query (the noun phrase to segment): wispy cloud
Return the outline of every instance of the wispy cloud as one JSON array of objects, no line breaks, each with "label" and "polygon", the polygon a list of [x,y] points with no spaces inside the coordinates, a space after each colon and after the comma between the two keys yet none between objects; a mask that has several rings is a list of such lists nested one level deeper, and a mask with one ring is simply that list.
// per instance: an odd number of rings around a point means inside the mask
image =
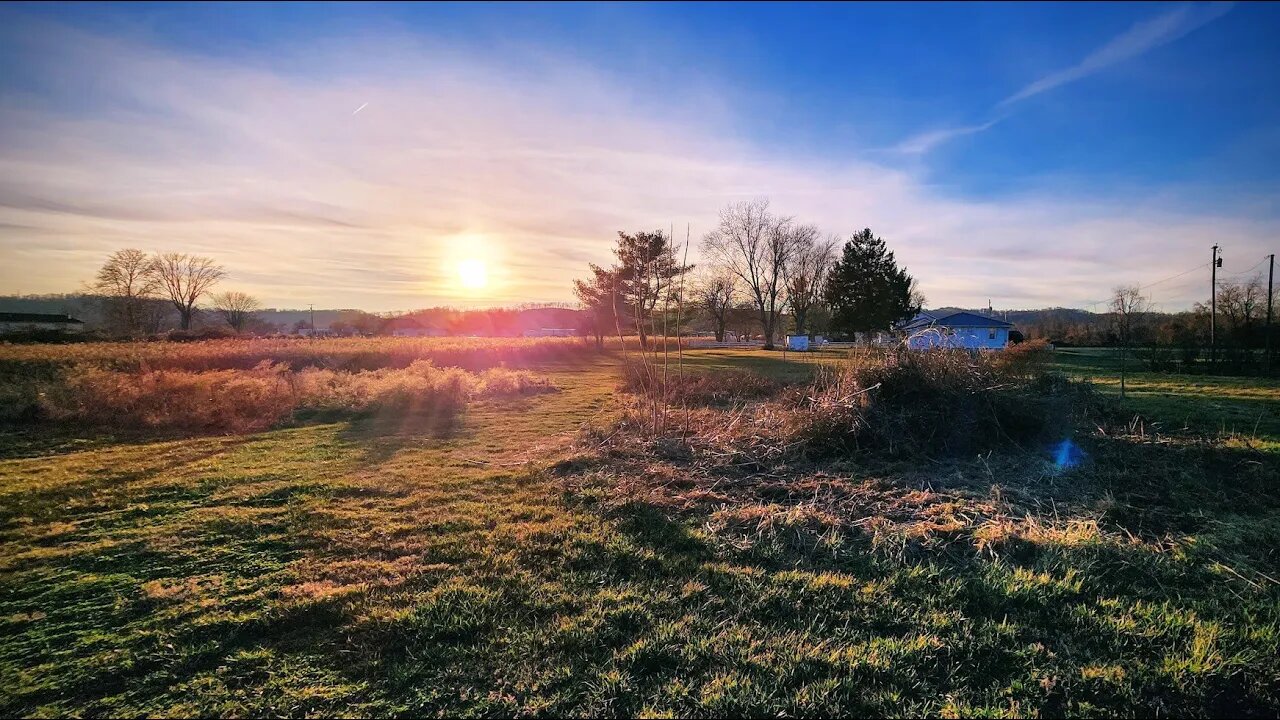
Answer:
[{"label": "wispy cloud", "polygon": [[[992,298],[998,306],[1069,304],[1104,296],[1112,285],[1169,275],[1200,263],[1205,237],[1232,237],[1233,252],[1259,254],[1280,228],[1275,221],[1192,213],[1183,207],[1120,195],[1089,204],[1041,193],[996,203],[954,199],[890,164],[840,156],[804,157],[738,140],[732,114],[701,85],[695,93],[665,87],[661,98],[638,95],[632,84],[565,59],[549,60],[535,72],[516,74],[487,55],[444,52],[419,38],[379,38],[375,48],[344,41],[308,49],[293,65],[315,67],[313,74],[281,73],[253,62],[228,62],[68,32],[27,33],[35,47],[31,82],[55,88],[93,88],[94,96],[0,102],[0,257],[0,291],[54,292],[71,290],[92,274],[106,252],[125,246],[208,253],[227,265],[229,286],[258,294],[267,305],[358,307],[381,311],[464,301],[479,304],[571,299],[570,283],[591,262],[608,262],[615,231],[692,224],[695,239],[710,227],[724,202],[769,194],[777,207],[843,235],[868,225],[886,237],[935,303],[973,306]],[[473,254],[491,261],[492,293],[460,298],[449,277],[457,260]],[[369,104],[353,116],[351,97]],[[1158,299],[1173,304],[1199,296]],[[396,52],[377,52],[394,41]]]},{"label": "wispy cloud", "polygon": [[893,148],[896,152],[908,155],[921,155],[952,139],[985,131],[995,125],[999,120],[994,120],[978,125],[955,127],[926,132],[906,139]]},{"label": "wispy cloud", "polygon": [[1186,4],[1152,18],[1138,22],[1072,66],[1049,74],[1029,84],[1000,102],[997,107],[1003,107],[1086,77],[1118,63],[1131,59],[1180,38],[1230,11],[1234,3]]},{"label": "wispy cloud", "polygon": [[[994,110],[1001,111],[1018,102],[1097,73],[1111,66],[1136,57],[1179,38],[1229,12],[1235,3],[1224,3],[1185,4],[1151,18],[1136,23],[1072,66],[1049,74],[1034,81],[997,103]],[[907,155],[922,155],[953,139],[986,131],[999,122],[1001,117],[986,123],[928,131],[907,139],[897,145],[894,150]]]}]

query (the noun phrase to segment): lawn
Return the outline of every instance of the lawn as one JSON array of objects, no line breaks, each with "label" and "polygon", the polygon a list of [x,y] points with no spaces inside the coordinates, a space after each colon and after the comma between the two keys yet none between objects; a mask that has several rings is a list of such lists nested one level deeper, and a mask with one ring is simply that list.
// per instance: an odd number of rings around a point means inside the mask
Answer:
[{"label": "lawn", "polygon": [[[1130,357],[1126,375],[1126,404],[1134,410],[1160,422],[1170,431],[1185,428],[1261,442],[1273,450],[1280,450],[1280,379],[1251,377],[1192,375],[1172,373],[1136,372],[1138,363]],[[1118,354],[1113,350],[1101,348],[1061,348],[1055,351],[1056,364],[1062,371],[1090,381],[1100,388],[1118,396],[1120,371]]]},{"label": "lawn", "polygon": [[[6,715],[863,715],[983,715],[1141,714],[1274,716],[1280,709],[1280,505],[1274,485],[1274,453],[1189,440],[1082,437],[1093,460],[1076,471],[1026,470],[1031,460],[988,456],[908,465],[850,460],[807,474],[801,482],[718,487],[716,499],[681,486],[679,458],[633,459],[617,466],[651,488],[644,496],[621,493],[582,441],[581,426],[605,427],[618,412],[617,355],[584,362],[534,364],[560,391],[519,398],[481,398],[447,428],[384,414],[229,436],[165,437],[142,432],[7,430],[0,443],[0,712]],[[743,368],[794,381],[808,377],[816,359],[722,349],[687,353],[684,371],[713,373]],[[843,492],[863,531],[816,521],[813,500]],[[1149,409],[1223,401],[1165,376],[1169,396]],[[1239,383],[1239,397],[1273,397],[1276,385]],[[1273,409],[1258,431],[1275,434]]]}]

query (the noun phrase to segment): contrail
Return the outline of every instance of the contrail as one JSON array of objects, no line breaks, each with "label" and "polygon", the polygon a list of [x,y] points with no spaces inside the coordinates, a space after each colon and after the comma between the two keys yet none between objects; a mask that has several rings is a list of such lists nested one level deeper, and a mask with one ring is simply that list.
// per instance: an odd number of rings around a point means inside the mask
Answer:
[{"label": "contrail", "polygon": [[366,107],[367,107],[368,103],[369,102],[365,102],[352,113],[352,115],[354,115],[358,113]]}]

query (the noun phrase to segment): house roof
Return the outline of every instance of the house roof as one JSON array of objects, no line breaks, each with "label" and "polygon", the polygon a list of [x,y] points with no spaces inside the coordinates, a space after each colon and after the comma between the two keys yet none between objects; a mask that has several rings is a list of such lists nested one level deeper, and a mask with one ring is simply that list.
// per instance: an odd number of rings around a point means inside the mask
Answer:
[{"label": "house roof", "polygon": [[922,312],[901,328],[907,331],[922,329],[928,327],[1012,327],[1012,323],[995,318],[968,312],[956,312],[945,314]]},{"label": "house roof", "polygon": [[76,319],[64,314],[20,313],[9,312],[0,312],[0,322],[29,323],[50,323],[73,324],[84,324],[81,320]]}]

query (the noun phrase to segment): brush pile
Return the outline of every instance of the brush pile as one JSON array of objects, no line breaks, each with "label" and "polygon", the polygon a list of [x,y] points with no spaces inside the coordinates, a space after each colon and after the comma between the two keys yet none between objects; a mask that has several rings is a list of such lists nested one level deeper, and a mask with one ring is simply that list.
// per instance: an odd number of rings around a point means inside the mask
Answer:
[{"label": "brush pile", "polygon": [[1028,450],[1068,435],[1082,420],[1110,418],[1109,409],[1088,385],[1072,382],[1060,375],[1034,370],[1044,349],[1034,345],[1017,356],[967,353],[963,351],[901,352],[855,357],[837,366],[821,367],[811,383],[789,386],[764,376],[738,371],[664,376],[642,367],[627,367],[621,387],[633,400],[614,426],[597,431],[602,448],[618,451],[651,444],[670,447],[677,441],[693,454],[734,459],[728,464],[833,460],[860,458],[899,459],[970,456],[1007,447]]},{"label": "brush pile", "polygon": [[994,553],[1022,531],[1063,539],[1091,536],[1105,510],[1095,504],[1063,521],[1042,516],[1041,498],[1077,496],[1068,486],[1083,480],[1062,471],[1050,449],[1090,426],[1121,426],[1119,415],[1088,386],[1042,370],[1041,349],[1033,346],[1020,357],[952,351],[871,353],[818,371],[810,383],[788,385],[749,373],[686,373],[683,380],[633,369],[621,381],[632,402],[611,424],[584,431],[583,456],[561,468],[572,493],[598,497],[617,508],[639,503],[672,511],[705,513],[716,536],[757,550],[766,545],[830,547],[863,538],[894,553],[956,542]]}]

